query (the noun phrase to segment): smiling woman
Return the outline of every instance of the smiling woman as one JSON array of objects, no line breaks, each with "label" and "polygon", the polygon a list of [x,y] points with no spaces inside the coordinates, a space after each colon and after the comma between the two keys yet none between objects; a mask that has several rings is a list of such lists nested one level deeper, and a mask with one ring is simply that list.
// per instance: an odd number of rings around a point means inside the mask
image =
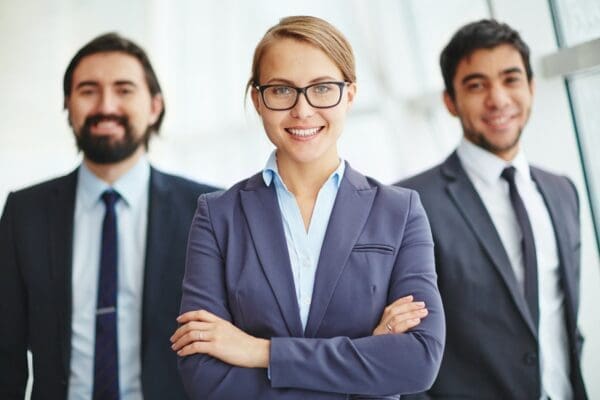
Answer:
[{"label": "smiling woman", "polygon": [[345,398],[352,394],[386,397],[426,390],[432,383],[440,364],[445,334],[442,308],[434,270],[433,245],[427,219],[416,192],[386,186],[353,170],[338,154],[337,143],[357,91],[352,48],[340,32],[327,22],[313,17],[287,17],[268,31],[256,48],[251,77],[247,86],[268,138],[276,146],[263,171],[218,194],[200,197],[190,233],[179,328],[171,339],[180,359],[180,371],[190,398],[324,399]]}]

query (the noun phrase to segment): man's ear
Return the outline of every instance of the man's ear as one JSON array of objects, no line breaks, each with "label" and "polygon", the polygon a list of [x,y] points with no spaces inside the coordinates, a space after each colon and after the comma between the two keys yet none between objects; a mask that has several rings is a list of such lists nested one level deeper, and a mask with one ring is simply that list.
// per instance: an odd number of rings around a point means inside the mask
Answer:
[{"label": "man's ear", "polygon": [[149,126],[155,124],[160,116],[160,115],[163,110],[164,105],[163,98],[162,94],[158,93],[152,97],[151,104],[151,115],[150,122]]},{"label": "man's ear", "polygon": [[450,114],[451,114],[456,117],[458,114],[456,108],[455,102],[454,101],[448,92],[445,90],[443,93],[443,100],[446,107]]},{"label": "man's ear", "polygon": [[533,78],[530,79],[529,85],[530,93],[532,97],[534,96],[536,87],[535,83],[535,79]]}]

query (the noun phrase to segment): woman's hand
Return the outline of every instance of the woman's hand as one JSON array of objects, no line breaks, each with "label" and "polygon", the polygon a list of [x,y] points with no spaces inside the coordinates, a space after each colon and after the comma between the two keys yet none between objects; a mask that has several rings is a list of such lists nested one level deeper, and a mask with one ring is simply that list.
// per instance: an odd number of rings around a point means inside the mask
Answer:
[{"label": "woman's hand", "polygon": [[396,300],[385,308],[379,324],[374,328],[373,335],[378,335],[394,333],[403,333],[416,326],[421,322],[421,319],[426,317],[428,313],[424,302],[414,302],[412,294]]},{"label": "woman's hand", "polygon": [[181,325],[170,339],[173,344],[172,348],[180,356],[185,356],[193,354],[207,354],[224,362],[238,367],[255,368],[267,368],[270,354],[270,341],[254,337],[247,334],[229,322],[205,310],[189,311],[179,316],[177,320]]}]

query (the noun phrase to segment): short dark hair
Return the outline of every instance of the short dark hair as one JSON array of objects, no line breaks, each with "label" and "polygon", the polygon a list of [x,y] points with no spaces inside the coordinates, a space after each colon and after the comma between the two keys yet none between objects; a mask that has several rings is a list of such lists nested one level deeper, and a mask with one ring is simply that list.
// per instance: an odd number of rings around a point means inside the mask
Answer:
[{"label": "short dark hair", "polygon": [[[71,92],[73,76],[74,71],[84,57],[99,53],[112,52],[121,52],[135,57],[142,65],[149,90],[152,97],[162,92],[159,82],[148,57],[144,50],[134,42],[114,32],[110,32],[99,36],[93,39],[81,48],[75,55],[70,62],[65,72],[63,81],[64,101],[64,105],[66,109],[67,100]],[[163,100],[163,107],[158,119],[150,128],[150,130],[158,133],[165,113],[164,98]]]},{"label": "short dark hair", "polygon": [[479,21],[470,23],[460,28],[453,36],[440,55],[440,65],[444,81],[446,91],[453,100],[455,97],[455,90],[453,86],[453,81],[458,65],[464,58],[469,56],[478,49],[490,49],[503,44],[507,44],[513,46],[521,55],[525,68],[528,81],[530,81],[533,77],[530,61],[530,51],[528,46],[522,39],[517,31],[513,29],[508,25],[492,19],[484,19]]}]

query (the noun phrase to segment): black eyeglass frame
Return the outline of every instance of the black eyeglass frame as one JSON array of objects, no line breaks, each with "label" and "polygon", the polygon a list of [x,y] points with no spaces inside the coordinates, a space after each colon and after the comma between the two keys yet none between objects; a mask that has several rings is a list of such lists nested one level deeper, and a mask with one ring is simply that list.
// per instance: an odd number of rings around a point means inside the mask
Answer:
[{"label": "black eyeglass frame", "polygon": [[[352,83],[348,81],[326,81],[324,82],[318,82],[301,88],[285,84],[254,85],[254,87],[261,95],[263,103],[269,110],[276,111],[286,111],[295,107],[300,97],[300,94],[303,94],[308,104],[312,107],[320,109],[326,109],[336,107],[341,101],[343,94],[344,87]],[[306,93],[312,87],[326,84],[333,84],[339,87],[340,91],[338,100],[335,104],[328,106],[317,106],[312,104]],[[284,108],[274,108],[269,106],[264,96],[264,91],[272,87],[288,87],[295,90],[297,93],[295,101],[291,106]]]}]

